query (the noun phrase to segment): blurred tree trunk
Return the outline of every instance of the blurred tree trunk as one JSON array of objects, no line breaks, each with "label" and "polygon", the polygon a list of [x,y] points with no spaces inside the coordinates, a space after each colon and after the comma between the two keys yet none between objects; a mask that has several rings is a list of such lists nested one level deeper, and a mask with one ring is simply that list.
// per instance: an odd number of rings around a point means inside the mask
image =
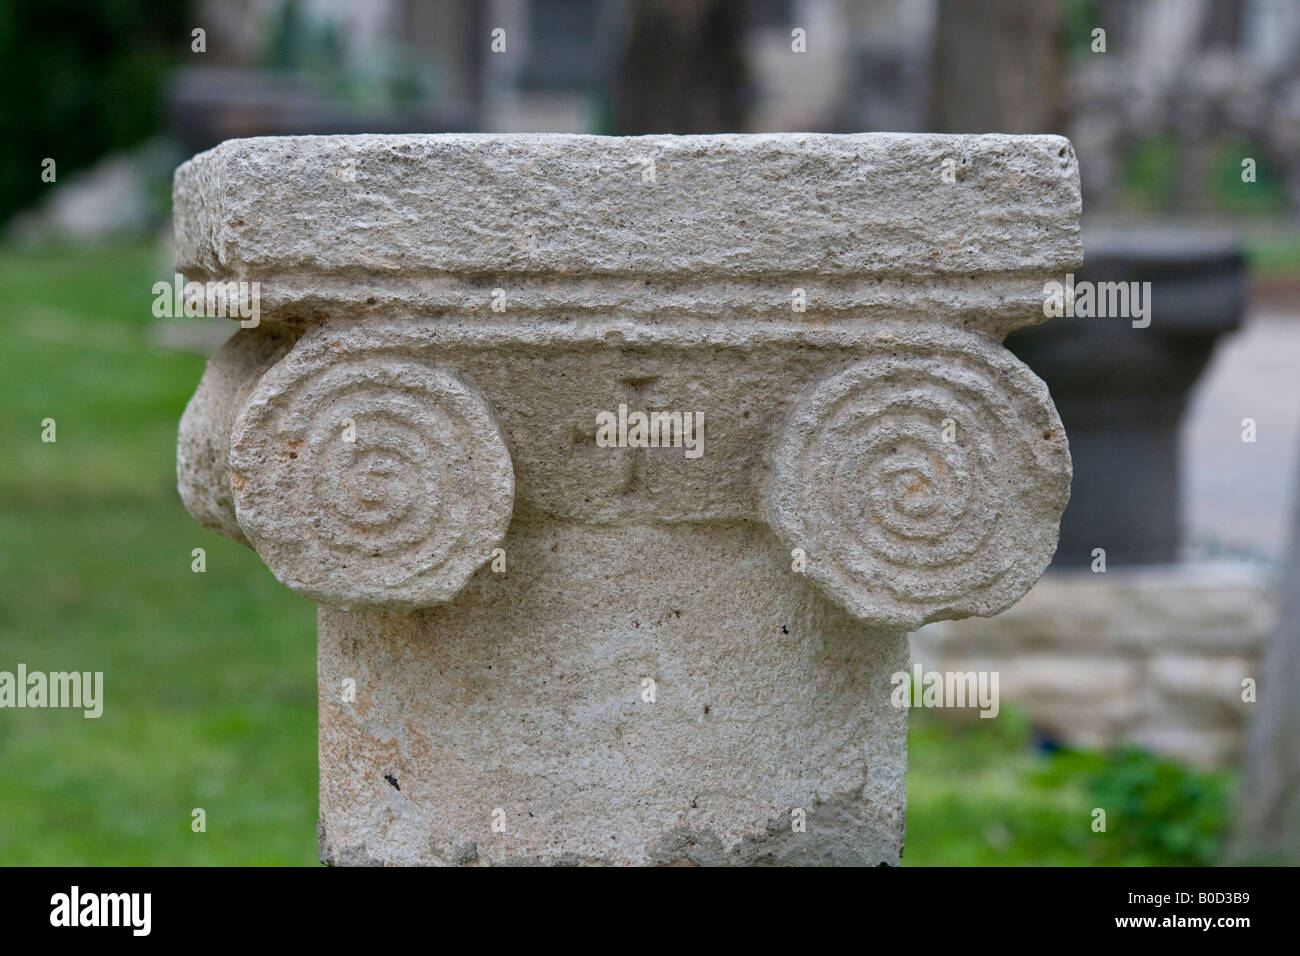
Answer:
[{"label": "blurred tree trunk", "polygon": [[1296,693],[1300,683],[1300,487],[1293,504],[1294,510],[1291,552],[1285,576],[1281,582],[1278,625],[1257,677],[1258,711],[1251,726],[1238,803],[1239,815],[1230,854],[1234,861],[1300,865],[1300,693]]},{"label": "blurred tree trunk", "polygon": [[629,4],[624,44],[616,64],[613,131],[620,135],[659,133],[708,133],[741,131],[745,118],[746,69],[742,50],[744,6],[724,0],[645,0]]},{"label": "blurred tree trunk", "polygon": [[931,118],[934,131],[950,133],[1061,133],[1064,119],[1062,81],[1066,63],[1063,4],[1038,0],[939,0],[931,88]]}]

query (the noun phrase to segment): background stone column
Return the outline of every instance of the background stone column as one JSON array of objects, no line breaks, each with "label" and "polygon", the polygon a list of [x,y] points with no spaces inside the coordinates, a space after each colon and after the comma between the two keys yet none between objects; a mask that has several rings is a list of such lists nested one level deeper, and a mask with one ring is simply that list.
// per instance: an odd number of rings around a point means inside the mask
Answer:
[{"label": "background stone column", "polygon": [[[262,324],[240,331],[213,360],[181,424],[178,477],[185,504],[199,521],[255,548],[281,582],[319,603],[321,858],[330,863],[897,863],[902,847],[907,713],[890,706],[891,674],[907,669],[906,633],[928,621],[997,613],[1022,596],[1050,561],[1070,480],[1066,439],[1044,385],[999,344],[1008,330],[1042,320],[1043,286],[1080,263],[1078,172],[1069,142],[1058,137],[863,134],[612,138],[552,136],[363,136],[229,141],[177,170],[175,196],[178,265],[190,279],[259,282]],[[597,416],[626,410],[698,415],[697,453],[682,447],[600,447]]]}]

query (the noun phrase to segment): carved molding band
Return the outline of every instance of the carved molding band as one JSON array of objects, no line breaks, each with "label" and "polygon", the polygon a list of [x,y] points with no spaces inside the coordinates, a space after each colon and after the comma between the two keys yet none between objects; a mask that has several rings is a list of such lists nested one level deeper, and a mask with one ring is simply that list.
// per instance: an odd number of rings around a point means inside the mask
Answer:
[{"label": "carved molding band", "polygon": [[796,405],[775,451],[768,494],[769,523],[788,547],[806,552],[807,574],[853,614],[874,622],[913,629],[929,621],[969,615],[992,615],[1011,605],[1036,582],[1055,551],[1058,522],[1069,495],[1070,460],[1063,430],[1044,384],[1001,346],[978,335],[944,329],[891,339],[874,355],[820,382]]},{"label": "carved molding band", "polygon": [[346,608],[368,606],[411,608],[440,603],[454,596],[503,539],[513,510],[514,478],[510,456],[492,411],[478,390],[450,369],[392,349],[348,353],[303,343],[265,374],[245,404],[232,429],[230,461],[237,520],[249,540],[281,582],[318,602]]}]

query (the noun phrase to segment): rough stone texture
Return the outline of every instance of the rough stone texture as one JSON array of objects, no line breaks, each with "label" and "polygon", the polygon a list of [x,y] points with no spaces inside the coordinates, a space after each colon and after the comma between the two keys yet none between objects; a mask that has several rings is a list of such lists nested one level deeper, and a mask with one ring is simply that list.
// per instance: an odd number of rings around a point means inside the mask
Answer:
[{"label": "rough stone texture", "polygon": [[231,433],[229,460],[237,521],[279,580],[306,596],[342,607],[380,603],[389,607],[424,607],[452,598],[504,537],[514,501],[514,478],[509,455],[494,416],[481,394],[446,366],[432,364],[407,351],[376,349],[345,351],[303,345],[267,372],[247,399]]},{"label": "rough stone texture", "polygon": [[[509,537],[510,565],[502,576],[485,569],[450,603],[413,614],[321,610],[319,670],[322,854],[330,862],[345,862],[355,853],[386,863],[453,862],[466,842],[477,845],[473,863],[825,862],[875,864],[898,862],[904,792],[906,712],[889,706],[889,675],[906,667],[906,639],[899,632],[873,630],[834,606],[805,579],[791,577],[786,552],[762,528],[682,524],[609,527],[560,521],[513,524]],[[791,812],[807,811],[807,833],[792,833]],[[496,808],[505,810],[505,832],[491,829]],[[346,678],[355,680],[356,702],[342,699]],[[655,681],[655,702],[642,699],[646,678]]]},{"label": "rough stone texture", "polygon": [[1068,140],[1054,136],[955,136],[872,133],[691,136],[449,135],[287,137],[228,141],[181,166],[175,179],[177,265],[188,277],[260,280],[266,322],[294,316],[402,317],[420,314],[491,318],[490,291],[504,287],[513,316],[543,313],[789,318],[792,286],[806,289],[809,320],[908,317],[925,321],[948,309],[951,322],[1002,333],[1041,320],[1043,278],[1060,277],[1080,262],[1078,164]]},{"label": "rough stone texture", "polygon": [[[190,278],[261,282],[262,327],[242,330],[213,361],[182,425],[179,482],[198,520],[256,548],[281,581],[320,602],[321,856],[332,863],[896,863],[902,848],[906,712],[890,707],[891,674],[904,668],[907,628],[944,617],[997,613],[1030,587],[1050,559],[1070,477],[1065,437],[1043,384],[998,344],[1006,330],[1042,320],[1042,284],[1079,264],[1079,195],[1073,150],[1059,137],[862,135],[641,137],[481,136],[305,137],[227,142],[177,170],[175,197],[178,263]],[[703,456],[676,447],[598,448],[596,413],[634,410],[702,413]]]},{"label": "rough stone texture", "polygon": [[256,329],[246,329],[228,339],[208,363],[203,377],[181,420],[178,439],[178,487],[187,510],[201,524],[245,545],[249,544],[236,518],[229,460],[231,432],[236,415],[264,372],[292,347],[295,337],[290,328],[261,327]]},{"label": "rough stone texture", "polygon": [[1276,618],[1276,601],[1268,575],[1250,565],[1210,563],[1110,569],[1106,572],[1051,571],[1014,607],[994,621],[953,621],[930,625],[911,635],[911,656],[929,670],[998,671],[1003,704],[1020,704],[1038,729],[1065,743],[1101,748],[1127,741],[1204,766],[1219,767],[1240,756],[1256,704],[1242,701],[1242,679],[1261,681],[1262,656]]},{"label": "rough stone texture", "polygon": [[949,329],[925,336],[909,329],[864,360],[821,382],[797,406],[771,459],[770,522],[787,545],[808,552],[808,573],[857,616],[910,631],[928,621],[977,614],[992,615],[1011,605],[1039,578],[1054,554],[1058,534],[1055,520],[1069,500],[1070,463],[1063,430],[1043,384],[1001,348]]}]

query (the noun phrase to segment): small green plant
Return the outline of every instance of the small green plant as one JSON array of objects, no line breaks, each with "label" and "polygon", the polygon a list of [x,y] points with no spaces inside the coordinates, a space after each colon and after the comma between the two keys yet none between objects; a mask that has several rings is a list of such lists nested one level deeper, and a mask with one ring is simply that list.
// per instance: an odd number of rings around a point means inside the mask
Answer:
[{"label": "small green plant", "polygon": [[1134,205],[1150,211],[1169,211],[1174,205],[1176,200],[1179,168],[1179,145],[1173,137],[1163,132],[1145,137],[1137,142],[1129,155],[1125,172],[1125,187]]},{"label": "small green plant", "polygon": [[[1210,188],[1215,207],[1222,212],[1265,215],[1286,212],[1287,200],[1284,185],[1267,156],[1259,144],[1239,139],[1224,141],[1215,151]],[[1243,181],[1243,164],[1244,159],[1253,159],[1253,181]]]},{"label": "small green plant", "polygon": [[[1006,706],[998,718],[957,725],[923,712],[910,715],[906,865],[1208,865],[1216,862],[1230,809],[1233,776],[1226,773],[1207,773],[1131,748],[1108,753],[1059,748],[1035,737],[1024,714]],[[1106,832],[1093,832],[1092,821],[1094,808],[1106,810]]]},{"label": "small green plant", "polygon": [[1131,863],[1186,866],[1216,863],[1231,805],[1231,775],[1200,772],[1134,748],[1125,748],[1107,757],[1087,778],[1088,792],[1095,797],[1096,805],[1107,809],[1109,837],[1118,843],[1118,852]]}]

